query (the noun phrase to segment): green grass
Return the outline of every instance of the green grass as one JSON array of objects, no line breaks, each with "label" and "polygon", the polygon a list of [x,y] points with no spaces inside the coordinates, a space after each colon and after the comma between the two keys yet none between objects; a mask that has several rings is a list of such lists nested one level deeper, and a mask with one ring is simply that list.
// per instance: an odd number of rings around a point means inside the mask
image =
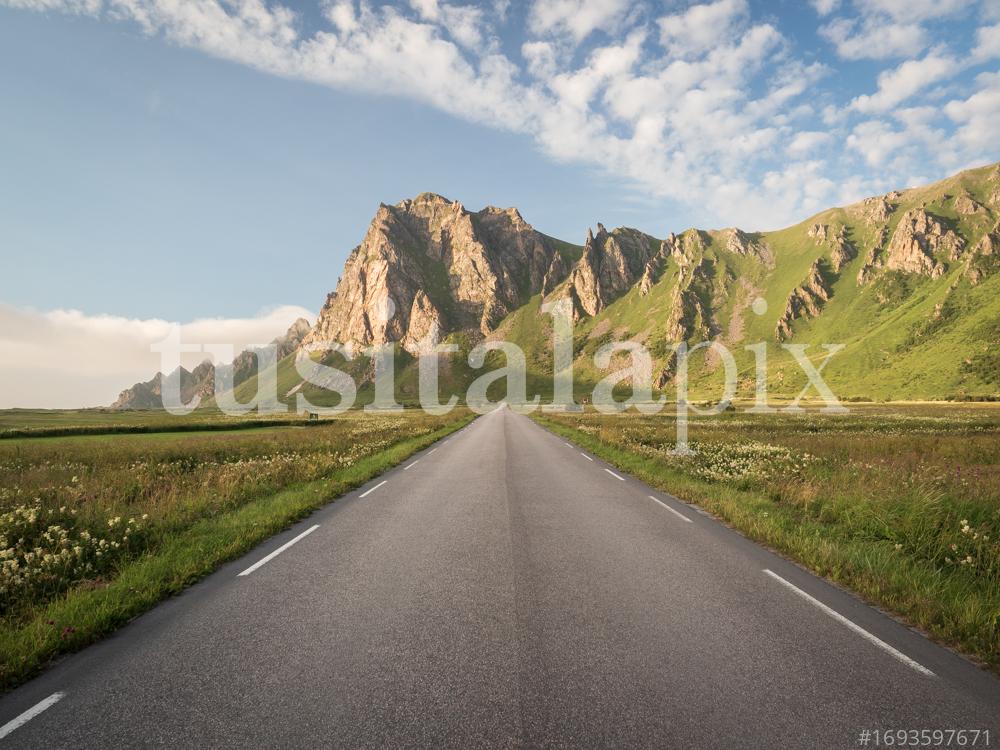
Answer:
[{"label": "green grass", "polygon": [[[372,416],[355,412],[312,429],[285,427],[191,434],[113,435],[7,440],[0,447],[0,558],[4,559],[0,596],[0,687],[8,689],[30,677],[55,656],[89,644],[321,506],[472,420],[468,410],[457,410],[442,418],[418,414]],[[36,547],[56,562],[43,565],[41,553],[26,557]],[[18,559],[19,567],[13,574],[7,563]]]},{"label": "green grass", "polygon": [[[775,326],[792,291],[803,283],[814,261],[830,260],[831,247],[808,236],[811,225],[821,223],[845,228],[856,255],[831,277],[833,294],[818,317],[794,320],[792,343],[806,343],[815,364],[824,356],[823,343],[845,344],[845,349],[834,356],[822,374],[836,393],[843,397],[879,400],[996,398],[1000,393],[992,373],[990,349],[996,345],[995,337],[983,333],[1000,319],[1000,276],[995,259],[975,258],[974,264],[983,266],[985,278],[974,286],[964,276],[966,258],[980,238],[996,224],[997,206],[988,215],[956,216],[954,197],[967,192],[984,205],[1000,184],[994,164],[903,194],[888,222],[881,253],[905,211],[921,206],[966,239],[965,255],[956,260],[939,257],[948,269],[939,279],[890,272],[876,273],[868,284],[860,285],[856,278],[878,233],[855,207],[829,209],[793,227],[757,235],[774,252],[774,267],[729,251],[719,233],[698,233],[705,246],[689,259],[707,279],[692,288],[713,313],[711,323],[734,356],[741,376],[740,396],[752,397],[754,360],[743,344],[769,341],[768,362],[770,392],[791,398],[806,384],[806,378],[792,356],[781,350],[775,340]],[[667,324],[679,279],[677,262],[672,258],[647,296],[632,287],[595,316],[577,323],[578,354],[574,368],[582,383],[595,383],[606,374],[595,369],[591,356],[600,342],[640,338],[653,353],[658,370],[667,362]],[[500,332],[525,347],[532,363],[538,351],[546,352],[545,325],[534,301],[508,316]],[[698,353],[691,362],[691,393],[698,398],[717,398],[721,391],[721,369]],[[759,316],[747,309],[757,295],[767,301],[767,311]],[[944,315],[937,318],[934,306],[944,304]],[[564,294],[561,287],[550,298]]]},{"label": "green grass", "polygon": [[691,437],[700,454],[692,459],[672,456],[675,423],[670,416],[535,415],[539,422],[649,484],[706,509],[747,536],[805,565],[818,574],[849,588],[945,643],[1000,672],[1000,408],[938,405],[861,406],[848,416],[749,415],[737,412],[691,422]]}]

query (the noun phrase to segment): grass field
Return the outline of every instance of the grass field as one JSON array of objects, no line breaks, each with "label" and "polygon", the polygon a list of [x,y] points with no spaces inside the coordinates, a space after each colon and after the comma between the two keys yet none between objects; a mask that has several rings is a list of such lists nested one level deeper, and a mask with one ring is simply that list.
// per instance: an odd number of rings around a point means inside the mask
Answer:
[{"label": "grass field", "polygon": [[[9,688],[34,672],[53,656],[83,646],[115,628],[318,507],[469,421],[469,411],[459,409],[442,418],[418,412],[378,416],[357,412],[312,424],[264,426],[224,430],[15,438],[0,440],[0,686]],[[133,423],[158,423],[155,413],[130,418]],[[54,414],[50,421],[65,427],[74,417]],[[43,430],[53,426],[35,418],[33,428]]]},{"label": "grass field", "polygon": [[[0,439],[0,685],[9,688],[35,672],[52,657],[88,644],[308,513],[470,420],[469,411],[457,410],[445,418],[419,413],[372,416],[356,410],[316,424],[294,419],[265,423],[207,415],[179,420],[157,412],[103,415],[99,412],[3,412],[0,429],[30,429],[35,436]],[[744,533],[858,593],[998,671],[1000,665],[1000,404],[861,404],[846,415],[751,415],[738,411],[690,422],[695,457],[672,456],[675,423],[669,409],[656,416],[536,415],[541,422],[653,485],[705,508]],[[59,429],[94,428],[103,434],[43,436]],[[136,434],[114,432],[132,428],[157,430]]]},{"label": "grass field", "polygon": [[740,531],[855,592],[1000,672],[1000,407],[943,405],[855,406],[849,415],[751,415],[737,411],[691,421],[690,436],[696,457],[673,456],[675,422],[666,412],[658,416],[544,415],[539,421],[648,483],[708,510]]}]

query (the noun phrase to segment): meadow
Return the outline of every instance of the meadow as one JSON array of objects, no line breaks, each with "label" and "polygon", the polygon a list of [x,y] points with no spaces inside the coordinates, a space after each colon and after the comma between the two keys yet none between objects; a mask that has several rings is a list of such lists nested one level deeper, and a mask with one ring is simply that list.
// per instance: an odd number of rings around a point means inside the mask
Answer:
[{"label": "meadow", "polygon": [[[54,655],[87,644],[313,510],[471,420],[471,414],[463,408],[441,418],[415,411],[391,416],[352,412],[334,419],[260,427],[236,422],[237,429],[225,430],[215,419],[205,431],[175,431],[154,418],[156,433],[118,434],[119,421],[104,425],[109,433],[0,439],[0,686],[9,687],[28,676]],[[51,421],[69,427],[66,415],[55,415]],[[138,415],[125,424],[145,424]],[[36,419],[31,429],[46,430]]]},{"label": "meadow", "polygon": [[694,456],[674,456],[675,422],[667,412],[655,416],[586,414],[536,416],[540,422],[652,485],[707,510],[741,532],[854,592],[995,670],[1000,672],[1000,409],[985,405],[903,405],[853,405],[850,414],[753,415],[736,410],[714,417],[694,418],[689,426]]}]

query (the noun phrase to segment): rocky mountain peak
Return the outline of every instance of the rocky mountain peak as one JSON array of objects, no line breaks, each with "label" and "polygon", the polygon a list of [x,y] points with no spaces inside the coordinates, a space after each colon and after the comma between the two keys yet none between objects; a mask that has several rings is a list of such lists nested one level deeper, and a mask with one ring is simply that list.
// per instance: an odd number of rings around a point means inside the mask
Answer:
[{"label": "rocky mountain peak", "polygon": [[635,229],[619,228],[609,233],[603,225],[598,222],[596,235],[589,231],[582,256],[570,275],[569,290],[577,317],[584,315],[595,315],[612,301],[626,292],[642,275],[658,244],[653,238]]},{"label": "rocky mountain peak", "polygon": [[435,338],[446,330],[467,330],[480,336],[489,333],[505,316],[542,290],[547,274],[551,285],[560,282],[566,273],[554,259],[557,254],[551,242],[527,223],[516,209],[489,207],[473,214],[460,204],[433,193],[423,193],[391,207],[380,206],[362,243],[351,253],[334,295],[329,296],[314,327],[306,337],[305,343],[339,342],[365,346],[397,341],[413,352],[428,334]]}]

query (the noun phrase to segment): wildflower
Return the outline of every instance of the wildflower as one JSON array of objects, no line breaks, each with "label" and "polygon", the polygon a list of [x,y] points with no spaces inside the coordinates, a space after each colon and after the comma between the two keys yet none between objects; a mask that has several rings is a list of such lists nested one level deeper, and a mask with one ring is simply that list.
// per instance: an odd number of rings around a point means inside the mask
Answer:
[{"label": "wildflower", "polygon": [[903,545],[901,543],[897,543],[894,545],[896,550],[901,550]]}]

